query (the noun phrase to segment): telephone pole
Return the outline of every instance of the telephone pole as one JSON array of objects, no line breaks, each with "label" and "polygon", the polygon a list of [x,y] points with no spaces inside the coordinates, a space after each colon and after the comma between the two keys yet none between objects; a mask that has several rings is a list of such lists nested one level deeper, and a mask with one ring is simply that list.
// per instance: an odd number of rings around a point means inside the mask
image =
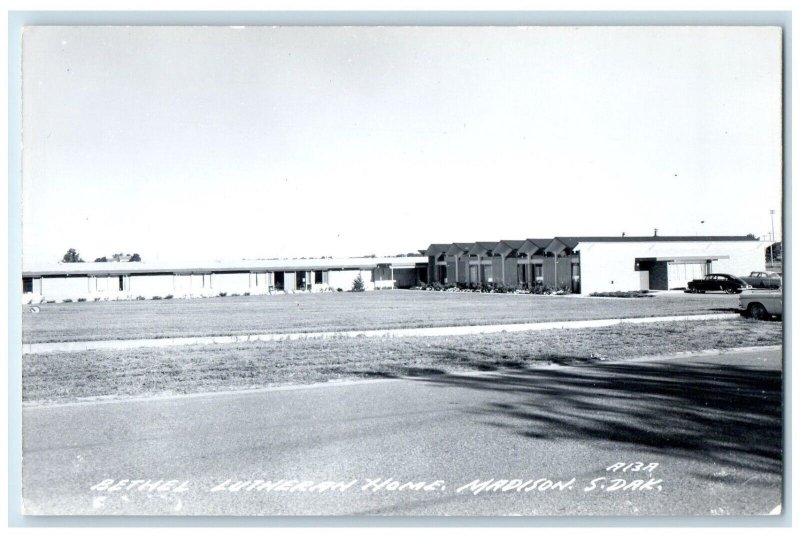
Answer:
[{"label": "telephone pole", "polygon": [[774,265],[774,256],[773,256],[775,240],[774,229],[774,218],[775,210],[771,209],[770,211],[771,227],[772,230],[771,235],[772,242],[770,246],[770,263]]}]

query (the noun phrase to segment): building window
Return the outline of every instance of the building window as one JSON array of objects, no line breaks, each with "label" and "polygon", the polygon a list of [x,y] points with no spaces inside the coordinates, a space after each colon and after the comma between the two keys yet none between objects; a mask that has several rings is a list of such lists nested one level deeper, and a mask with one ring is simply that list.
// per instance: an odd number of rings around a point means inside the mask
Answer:
[{"label": "building window", "polygon": [[31,278],[23,278],[23,288],[22,292],[25,293],[32,293],[33,291],[33,279]]},{"label": "building window", "polygon": [[535,282],[539,282],[543,281],[543,265],[539,264],[535,264],[533,267],[534,276],[534,280]]},{"label": "building window", "polygon": [[489,283],[493,282],[493,269],[492,265],[484,265],[483,268],[483,273],[485,283]]},{"label": "building window", "polygon": [[319,270],[318,271],[314,271],[314,283],[317,284],[322,284],[323,282],[323,271]]},{"label": "building window", "polygon": [[284,290],[284,279],[285,273],[281,271],[279,271],[274,273],[274,285],[276,290]]}]

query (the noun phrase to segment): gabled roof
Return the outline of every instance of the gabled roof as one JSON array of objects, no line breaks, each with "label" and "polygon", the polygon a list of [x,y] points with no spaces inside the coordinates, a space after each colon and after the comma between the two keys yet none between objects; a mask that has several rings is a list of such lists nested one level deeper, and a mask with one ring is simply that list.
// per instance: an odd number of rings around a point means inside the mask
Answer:
[{"label": "gabled roof", "polygon": [[431,244],[425,252],[425,255],[430,256],[437,256],[445,253],[450,246],[450,244]]},{"label": "gabled roof", "polygon": [[471,247],[468,252],[469,255],[492,256],[494,247],[497,245],[497,242],[490,242],[483,241],[479,242],[473,243]]},{"label": "gabled roof", "polygon": [[501,255],[505,256],[517,252],[520,248],[525,242],[524,240],[500,240],[495,246],[493,250],[495,255]]},{"label": "gabled roof", "polygon": [[552,240],[552,238],[529,238],[524,241],[522,246],[519,249],[519,253],[527,255],[534,255],[540,253]]},{"label": "gabled roof", "polygon": [[466,254],[473,245],[473,243],[453,243],[447,251],[446,254],[448,256],[453,256],[457,255],[460,256]]}]

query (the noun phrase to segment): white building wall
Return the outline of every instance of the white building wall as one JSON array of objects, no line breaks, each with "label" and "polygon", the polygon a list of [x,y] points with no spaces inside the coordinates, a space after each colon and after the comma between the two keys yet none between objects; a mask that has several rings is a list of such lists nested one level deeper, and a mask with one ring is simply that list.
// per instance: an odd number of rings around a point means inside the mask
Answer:
[{"label": "white building wall", "polygon": [[251,294],[263,294],[268,292],[271,284],[270,273],[264,272],[254,272],[249,275],[249,289]]},{"label": "white building wall", "polygon": [[43,277],[41,285],[42,297],[46,300],[56,300],[86,298],[90,297],[91,293],[89,285],[89,277]]},{"label": "white building wall", "polygon": [[372,277],[372,270],[330,270],[328,277],[328,283],[334,290],[340,288],[344,291],[351,291],[354,280],[360,273],[365,285],[365,289],[369,290],[374,289],[374,285]]},{"label": "white building wall", "polygon": [[125,295],[129,295],[134,298],[141,296],[149,299],[155,296],[164,297],[171,294],[175,296],[174,279],[173,275],[137,275],[135,274],[130,276],[130,281],[129,292]]},{"label": "white building wall", "polygon": [[641,273],[635,270],[635,259],[643,258],[707,256],[711,258],[728,255],[728,259],[721,259],[712,262],[712,272],[729,273],[738,276],[748,275],[751,271],[764,270],[765,262],[764,253],[768,243],[757,241],[719,241],[717,242],[678,242],[580,243],[577,248],[580,252],[581,294],[609,291],[628,291],[641,289]]},{"label": "white building wall", "polygon": [[196,297],[209,296],[214,294],[211,285],[211,274],[197,273],[199,274],[176,274],[173,278],[174,286],[171,294],[177,297]]},{"label": "white building wall", "polygon": [[212,293],[216,295],[223,291],[228,294],[237,293],[241,294],[249,291],[250,285],[250,275],[248,271],[245,273],[235,273],[213,274],[211,278],[211,285]]},{"label": "white building wall", "polygon": [[293,272],[286,271],[284,274],[284,285],[283,290],[289,292],[296,290],[296,273],[292,271]]}]

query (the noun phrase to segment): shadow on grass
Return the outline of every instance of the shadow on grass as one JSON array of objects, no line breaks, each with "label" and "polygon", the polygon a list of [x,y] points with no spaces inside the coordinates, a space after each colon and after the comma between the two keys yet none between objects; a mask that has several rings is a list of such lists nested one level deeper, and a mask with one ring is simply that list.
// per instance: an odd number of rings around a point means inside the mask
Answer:
[{"label": "shadow on grass", "polygon": [[594,366],[582,368],[508,369],[501,363],[492,375],[473,374],[445,375],[435,369],[423,369],[385,376],[405,375],[422,378],[437,385],[462,387],[494,393],[498,397],[475,412],[486,421],[530,438],[549,440],[570,440],[614,443],[625,448],[732,466],[750,471],[778,474],[782,473],[782,378],[781,371],[705,363],[683,364],[675,362],[605,364],[594,359],[553,356],[549,361],[562,364],[579,364],[591,361]]}]

